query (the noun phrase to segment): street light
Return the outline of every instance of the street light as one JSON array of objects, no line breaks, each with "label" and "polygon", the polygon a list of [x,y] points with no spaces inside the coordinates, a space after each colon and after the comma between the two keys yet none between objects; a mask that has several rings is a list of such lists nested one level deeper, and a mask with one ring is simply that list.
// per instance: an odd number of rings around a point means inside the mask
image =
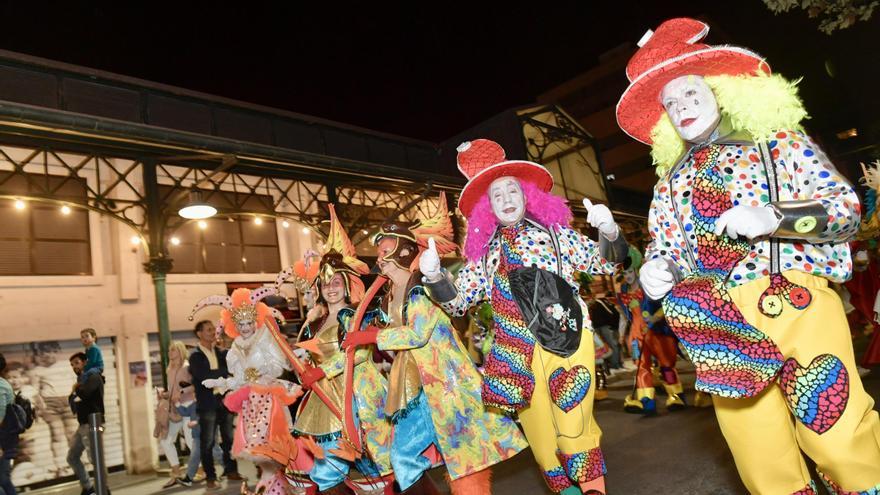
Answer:
[{"label": "street light", "polygon": [[207,203],[202,200],[201,191],[194,189],[190,193],[189,202],[178,211],[179,216],[188,219],[196,219],[196,220],[209,218],[217,214],[216,208]]}]

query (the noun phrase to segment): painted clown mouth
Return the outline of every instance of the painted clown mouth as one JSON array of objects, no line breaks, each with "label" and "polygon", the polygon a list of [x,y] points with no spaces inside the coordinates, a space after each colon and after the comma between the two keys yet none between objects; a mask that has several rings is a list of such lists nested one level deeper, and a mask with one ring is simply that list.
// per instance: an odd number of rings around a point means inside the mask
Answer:
[{"label": "painted clown mouth", "polygon": [[695,118],[688,118],[681,120],[679,124],[679,127],[687,127],[694,123],[697,119]]},{"label": "painted clown mouth", "polygon": [[502,210],[505,214],[511,214],[516,212],[518,208],[514,207],[509,207]]}]

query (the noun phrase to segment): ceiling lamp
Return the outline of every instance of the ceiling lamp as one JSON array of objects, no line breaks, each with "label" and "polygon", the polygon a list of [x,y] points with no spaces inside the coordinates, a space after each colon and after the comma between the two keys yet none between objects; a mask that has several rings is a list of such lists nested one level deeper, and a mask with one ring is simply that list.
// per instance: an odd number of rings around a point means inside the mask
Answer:
[{"label": "ceiling lamp", "polygon": [[216,215],[217,209],[202,200],[201,192],[195,189],[190,192],[189,202],[178,211],[179,216],[188,219],[205,219]]}]

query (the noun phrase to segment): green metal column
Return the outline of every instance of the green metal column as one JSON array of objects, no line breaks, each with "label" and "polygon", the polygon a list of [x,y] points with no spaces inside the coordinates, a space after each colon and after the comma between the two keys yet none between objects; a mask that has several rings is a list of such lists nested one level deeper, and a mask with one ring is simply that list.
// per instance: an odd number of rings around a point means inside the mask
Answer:
[{"label": "green metal column", "polygon": [[171,338],[167,308],[166,287],[166,275],[171,267],[171,259],[162,257],[152,257],[150,261],[144,265],[151,274],[154,287],[159,335],[161,364],[162,368],[163,386],[167,387],[167,377],[165,372],[168,364],[168,354]]},{"label": "green metal column", "polygon": [[166,274],[172,269],[172,259],[168,257],[164,237],[167,218],[163,206],[160,202],[155,162],[144,160],[144,174],[145,196],[147,204],[147,228],[149,235],[150,260],[144,264],[145,268],[152,276],[156,301],[157,320],[159,333],[160,351],[163,385],[167,390],[167,378],[166,373],[171,335],[169,325],[166,292]]}]

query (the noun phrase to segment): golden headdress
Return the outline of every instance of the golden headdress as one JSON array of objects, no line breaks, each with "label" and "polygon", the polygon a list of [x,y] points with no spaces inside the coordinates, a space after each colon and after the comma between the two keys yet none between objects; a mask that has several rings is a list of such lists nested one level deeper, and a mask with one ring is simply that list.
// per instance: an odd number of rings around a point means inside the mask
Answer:
[{"label": "golden headdress", "polygon": [[[350,303],[355,304],[361,300],[365,290],[360,276],[369,273],[369,266],[357,257],[356,249],[338,218],[335,211],[335,207],[331,203],[329,207],[330,215],[330,226],[327,241],[324,245],[321,253],[307,252],[303,260],[298,261],[293,265],[280,272],[276,280],[276,288],[292,277],[304,281],[307,287],[317,284],[329,282],[332,277],[340,272],[343,276]],[[314,258],[320,257],[320,261],[315,262]]]},{"label": "golden headdress", "polygon": [[190,322],[196,313],[207,306],[217,305],[222,306],[220,323],[218,329],[222,328],[226,334],[233,338],[238,336],[236,325],[241,322],[248,321],[254,321],[258,328],[264,324],[267,316],[272,317],[273,311],[265,304],[261,300],[266,297],[277,293],[276,287],[261,287],[252,291],[246,288],[235,289],[231,295],[220,295],[208,296],[200,300],[194,307],[189,317]]}]

